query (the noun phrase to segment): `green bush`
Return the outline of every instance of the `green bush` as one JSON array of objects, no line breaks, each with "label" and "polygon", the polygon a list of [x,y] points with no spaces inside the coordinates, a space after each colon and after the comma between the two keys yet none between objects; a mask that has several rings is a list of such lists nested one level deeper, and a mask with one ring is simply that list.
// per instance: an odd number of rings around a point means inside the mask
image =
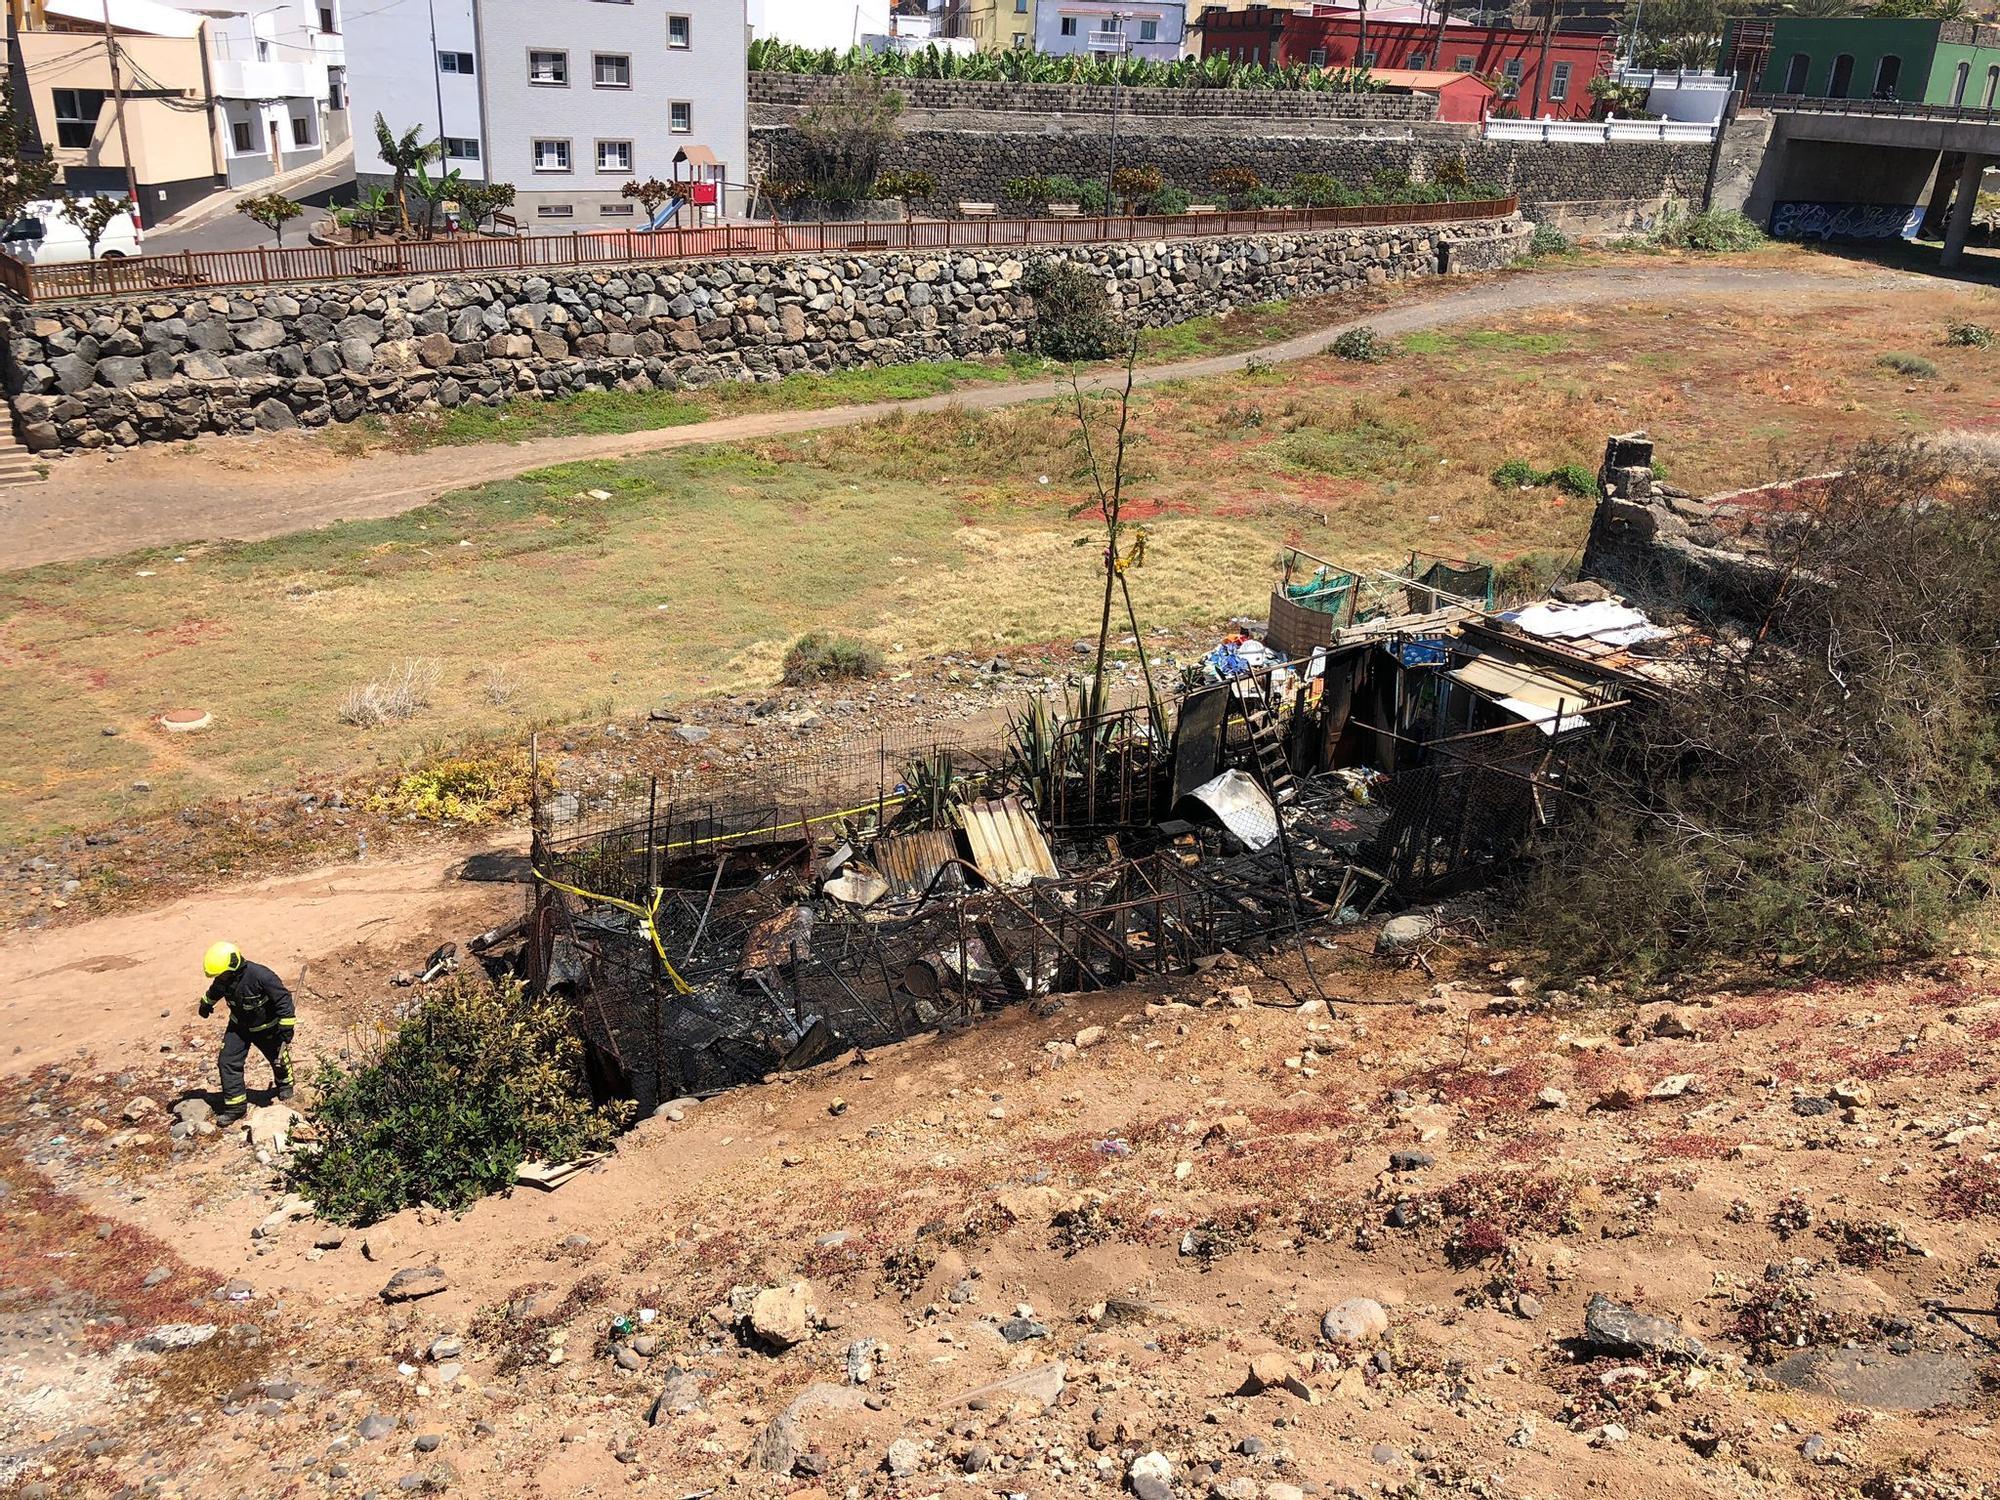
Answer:
[{"label": "green bush", "polygon": [[1154,216],[1185,214],[1192,201],[1191,195],[1185,190],[1175,187],[1165,187],[1147,197],[1139,206],[1143,214]]},{"label": "green bush", "polygon": [[584,1077],[582,1044],[571,1025],[568,1003],[556,997],[531,998],[515,980],[498,985],[464,974],[442,980],[372,1061],[351,1071],[330,1062],[316,1078],[315,1142],[300,1151],[288,1173],[290,1187],[313,1200],[321,1218],[362,1226],[421,1202],[455,1210],[508,1187],[523,1160],[562,1161],[612,1145],[631,1106],[595,1104]]},{"label": "green bush", "polygon": [[1040,208],[1053,201],[1066,201],[1056,197],[1052,180],[1041,176],[1023,176],[1006,180],[1000,185],[1003,201],[1022,205],[1032,209]]},{"label": "green bush", "polygon": [[1575,248],[1573,243],[1563,232],[1552,225],[1536,223],[1530,243],[1530,253],[1535,256],[1550,256],[1570,253]]},{"label": "green bush", "polygon": [[1034,305],[1032,346],[1039,354],[1062,361],[1084,361],[1105,358],[1123,349],[1123,334],[1111,312],[1102,278],[1068,260],[1052,260],[1032,266],[1022,282]]},{"label": "green bush", "polygon": [[1491,474],[1490,481],[1495,488],[1532,488],[1542,483],[1540,472],[1526,460],[1512,457],[1499,465]]},{"label": "green bush", "polygon": [[1319,173],[1305,173],[1292,176],[1289,185],[1289,198],[1293,206],[1301,208],[1315,208],[1353,205],[1359,201],[1359,195],[1330,175]]},{"label": "green bush", "polygon": [[876,649],[853,638],[815,631],[796,639],[787,650],[783,665],[783,681],[788,685],[797,686],[838,679],[860,679],[876,675],[882,669],[882,657]]},{"label": "green bush", "polygon": [[1076,204],[1087,214],[1101,214],[1107,205],[1104,185],[1101,181],[1076,179],[1065,174],[1047,178],[1047,202],[1054,203]]},{"label": "green bush", "polygon": [[1565,494],[1580,497],[1595,497],[1597,493],[1596,475],[1582,464],[1571,462],[1547,471],[1542,477],[1542,484],[1552,485]]},{"label": "green bush", "polygon": [[1938,367],[1927,358],[1903,353],[1889,353],[1880,357],[1877,363],[1881,366],[1904,376],[1920,379],[1934,379],[1938,373]]},{"label": "green bush", "polygon": [[1526,552],[1495,567],[1493,589],[1495,600],[1504,605],[1543,600],[1554,585],[1575,580],[1580,560],[1578,553],[1547,550]]},{"label": "green bush", "polygon": [[1948,327],[1945,342],[1950,345],[1960,347],[1987,348],[1994,344],[1996,338],[1993,328],[1969,322],[1957,322]]},{"label": "green bush", "polygon": [[1684,209],[1674,206],[1664,213],[1654,237],[1658,244],[1668,247],[1708,252],[1727,252],[1751,249],[1766,242],[1767,237],[1757,225],[1740,212],[1714,210],[1688,215]]},{"label": "green bush", "polygon": [[1388,359],[1388,342],[1371,326],[1363,326],[1345,331],[1336,337],[1331,346],[1332,352],[1339,358],[1360,362],[1379,363]]}]

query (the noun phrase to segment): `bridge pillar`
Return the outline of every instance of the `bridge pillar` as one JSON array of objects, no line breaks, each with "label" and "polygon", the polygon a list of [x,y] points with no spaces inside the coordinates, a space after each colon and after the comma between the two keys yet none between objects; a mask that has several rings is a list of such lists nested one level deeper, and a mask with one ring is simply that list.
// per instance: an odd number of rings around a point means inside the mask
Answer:
[{"label": "bridge pillar", "polygon": [[1970,231],[1980,185],[1989,163],[1988,159],[1974,152],[1967,152],[1958,180],[1955,200],[1946,225],[1942,252],[1939,264],[1941,269],[1955,268],[1959,264]]}]

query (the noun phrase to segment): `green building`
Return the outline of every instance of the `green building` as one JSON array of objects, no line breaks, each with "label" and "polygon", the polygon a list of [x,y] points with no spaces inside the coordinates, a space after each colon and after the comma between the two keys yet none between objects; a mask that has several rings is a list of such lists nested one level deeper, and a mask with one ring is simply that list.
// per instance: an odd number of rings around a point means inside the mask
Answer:
[{"label": "green building", "polygon": [[1723,66],[1751,93],[1842,99],[1879,99],[1967,108],[2000,108],[2000,25],[1961,21],[1850,18],[1834,19],[1778,18],[1730,21],[1722,45]]}]

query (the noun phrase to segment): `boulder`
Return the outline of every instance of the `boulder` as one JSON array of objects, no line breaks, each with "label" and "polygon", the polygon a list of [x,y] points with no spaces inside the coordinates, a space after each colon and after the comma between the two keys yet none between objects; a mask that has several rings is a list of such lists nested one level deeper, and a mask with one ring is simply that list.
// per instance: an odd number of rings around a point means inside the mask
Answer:
[{"label": "boulder", "polygon": [[1436,917],[1429,913],[1417,912],[1394,916],[1384,923],[1378,934],[1375,951],[1380,956],[1398,956],[1412,952],[1434,936],[1439,928]]},{"label": "boulder", "polygon": [[788,1476],[805,1445],[804,1436],[797,1421],[786,1413],[780,1413],[767,1424],[753,1441],[745,1461],[746,1467]]},{"label": "boulder", "polygon": [[809,1289],[805,1282],[794,1282],[788,1286],[767,1288],[757,1293],[751,1304],[748,1320],[752,1332],[760,1341],[780,1349],[790,1348],[810,1336],[812,1312]]},{"label": "boulder", "polygon": [[1586,1307],[1583,1329],[1583,1342],[1594,1350],[1619,1355],[1655,1354],[1667,1358],[1698,1361],[1708,1358],[1707,1348],[1668,1318],[1641,1313],[1600,1293],[1593,1294]]},{"label": "boulder", "polygon": [[1366,1298],[1349,1298],[1330,1308],[1323,1316],[1321,1326],[1322,1337],[1333,1347],[1343,1349],[1366,1347],[1378,1342],[1388,1332],[1389,1320],[1386,1310],[1376,1301]]},{"label": "boulder", "polygon": [[381,1300],[390,1303],[406,1302],[446,1291],[448,1284],[447,1277],[440,1267],[434,1265],[422,1267],[405,1267],[395,1272],[380,1293]]}]

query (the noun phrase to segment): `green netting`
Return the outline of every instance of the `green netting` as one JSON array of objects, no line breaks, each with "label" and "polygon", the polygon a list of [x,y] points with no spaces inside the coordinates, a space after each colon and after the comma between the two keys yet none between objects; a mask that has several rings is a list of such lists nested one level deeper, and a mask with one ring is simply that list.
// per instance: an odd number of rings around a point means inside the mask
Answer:
[{"label": "green netting", "polygon": [[1349,594],[1359,580],[1352,574],[1321,567],[1305,583],[1285,585],[1285,597],[1303,608],[1330,614],[1341,614],[1346,611]]}]

